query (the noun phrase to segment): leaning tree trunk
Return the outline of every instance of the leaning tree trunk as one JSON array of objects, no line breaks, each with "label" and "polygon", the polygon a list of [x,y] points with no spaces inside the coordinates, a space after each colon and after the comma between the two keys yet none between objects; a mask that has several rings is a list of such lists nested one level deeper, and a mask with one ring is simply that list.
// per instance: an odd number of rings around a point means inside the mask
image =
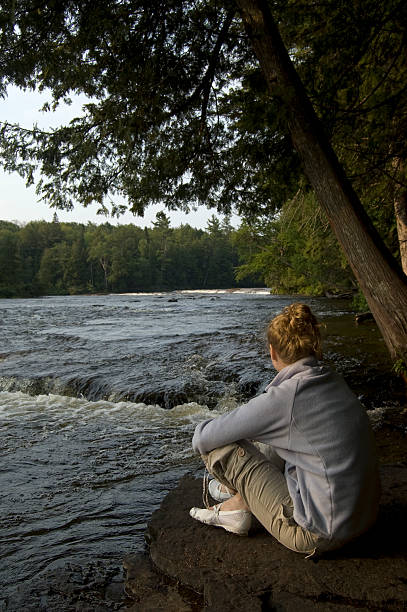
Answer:
[{"label": "leaning tree trunk", "polygon": [[401,177],[401,182],[396,185],[394,197],[394,207],[400,251],[401,262],[403,271],[407,276],[407,189],[404,185],[405,165],[406,164],[399,159],[395,160],[396,169]]},{"label": "leaning tree trunk", "polygon": [[273,95],[277,95],[288,110],[288,122],[293,143],[301,158],[307,175],[321,205],[361,287],[393,359],[402,359],[407,364],[407,282],[397,263],[385,246],[366,213],[345,174],[324,132],[322,125],[317,117],[303,85],[291,61],[269,9],[267,0],[235,0],[247,32],[269,87]]},{"label": "leaning tree trunk", "polygon": [[398,236],[400,248],[400,254],[403,271],[407,276],[407,190],[403,190],[403,192],[397,195],[394,201],[395,214],[396,218]]}]

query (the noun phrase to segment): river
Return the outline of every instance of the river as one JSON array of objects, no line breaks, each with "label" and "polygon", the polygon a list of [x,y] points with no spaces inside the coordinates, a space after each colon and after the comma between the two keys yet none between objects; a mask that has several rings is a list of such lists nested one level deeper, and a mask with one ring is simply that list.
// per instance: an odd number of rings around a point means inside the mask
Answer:
[{"label": "river", "polygon": [[[265,328],[268,320],[294,299],[289,296],[271,296],[266,290],[227,292],[183,292],[160,294],[48,297],[32,299],[0,300],[1,339],[0,344],[0,421],[1,425],[0,510],[1,529],[0,610],[13,610],[15,594],[31,581],[69,563],[86,564],[92,558],[119,568],[124,554],[143,549],[146,520],[183,473],[198,470],[199,462],[190,449],[190,440],[197,421],[219,414],[260,391],[275,374],[266,351]],[[374,324],[356,328],[347,302],[323,299],[304,299],[326,326],[326,360],[346,374],[363,374],[376,363],[379,370],[388,357]],[[369,395],[369,389],[356,389],[372,409],[381,402],[380,394]]]}]

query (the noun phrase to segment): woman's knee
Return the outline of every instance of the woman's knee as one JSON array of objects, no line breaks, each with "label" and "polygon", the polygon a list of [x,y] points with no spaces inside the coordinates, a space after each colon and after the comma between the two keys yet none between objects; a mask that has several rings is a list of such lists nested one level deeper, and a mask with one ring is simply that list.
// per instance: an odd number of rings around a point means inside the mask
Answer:
[{"label": "woman's knee", "polygon": [[236,443],[234,443],[214,449],[207,454],[201,456],[209,472],[213,473],[212,472],[213,469],[217,469],[222,468],[227,465],[228,462],[232,453],[237,450],[238,446]]}]

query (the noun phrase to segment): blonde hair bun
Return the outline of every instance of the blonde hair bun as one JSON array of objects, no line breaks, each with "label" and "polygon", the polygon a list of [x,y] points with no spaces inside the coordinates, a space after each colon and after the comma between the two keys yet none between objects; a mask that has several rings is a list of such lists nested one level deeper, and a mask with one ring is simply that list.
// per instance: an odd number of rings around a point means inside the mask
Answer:
[{"label": "blonde hair bun", "polygon": [[267,334],[268,343],[276,350],[281,360],[288,364],[292,363],[304,357],[312,355],[319,359],[322,357],[322,346],[320,330],[320,326],[316,318],[307,304],[298,303],[294,303],[285,307],[282,312],[273,319],[268,325]]}]

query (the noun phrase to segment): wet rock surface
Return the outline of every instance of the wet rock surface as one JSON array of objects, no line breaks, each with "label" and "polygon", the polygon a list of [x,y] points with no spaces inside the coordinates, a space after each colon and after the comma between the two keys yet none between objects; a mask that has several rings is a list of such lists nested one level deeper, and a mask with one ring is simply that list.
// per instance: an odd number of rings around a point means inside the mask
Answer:
[{"label": "wet rock surface", "polygon": [[348,610],[399,611],[407,608],[407,537],[405,527],[405,518],[407,514],[407,466],[400,463],[381,467],[383,491],[379,520],[373,529],[357,541],[340,550],[326,554],[316,561],[304,557],[285,548],[277,542],[258,524],[247,538],[239,538],[220,529],[206,527],[188,516],[190,506],[201,505],[201,481],[191,476],[184,477],[176,489],[169,493],[158,510],[153,514],[148,526],[149,556],[129,555],[124,562],[126,573],[126,591],[133,600],[132,610],[202,610],[213,612],[228,610],[273,611],[321,610],[342,612]]}]

